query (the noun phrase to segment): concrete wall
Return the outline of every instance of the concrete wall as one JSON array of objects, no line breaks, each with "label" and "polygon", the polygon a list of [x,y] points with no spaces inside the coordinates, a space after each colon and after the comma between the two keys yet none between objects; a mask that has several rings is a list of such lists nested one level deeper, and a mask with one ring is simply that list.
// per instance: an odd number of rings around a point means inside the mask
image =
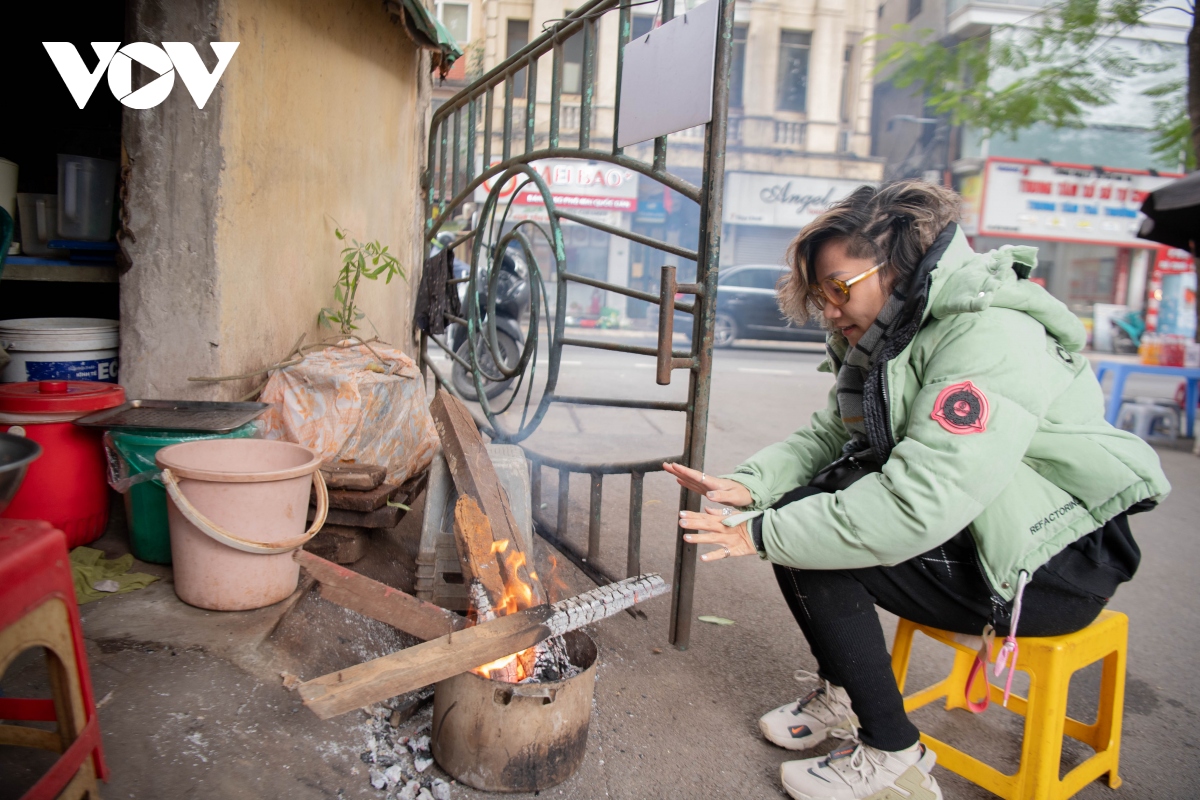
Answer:
[{"label": "concrete wall", "polygon": [[428,60],[374,0],[211,0],[196,5],[171,3],[165,13],[151,0],[135,0],[139,40],[240,41],[239,49],[203,112],[178,90],[156,112],[137,112],[125,135],[131,163],[131,228],[139,240],[130,248],[134,266],[122,279],[123,382],[131,396],[226,399],[244,394],[256,384],[251,380],[215,385],[186,382],[187,376],[242,374],[281,358],[302,332],[311,340],[331,334],[315,324],[320,307],[331,305],[342,244],[334,236],[335,219],[362,239],[379,239],[399,256],[413,283],[364,284],[358,300],[383,339],[411,350],[412,299],[421,257],[419,184],[428,100]]},{"label": "concrete wall", "polygon": [[[187,387],[184,380],[189,375],[219,374],[221,369],[220,288],[216,266],[216,213],[222,158],[219,127],[228,75],[211,96],[201,111],[178,82],[169,98],[154,109],[123,111],[123,157],[129,165],[128,197],[125,203],[129,231],[136,239],[125,240],[133,265],[121,278],[121,380],[131,397],[198,397],[197,386]],[[163,7],[166,0],[130,0],[126,41],[189,41],[199,44],[221,39],[217,0]]]}]

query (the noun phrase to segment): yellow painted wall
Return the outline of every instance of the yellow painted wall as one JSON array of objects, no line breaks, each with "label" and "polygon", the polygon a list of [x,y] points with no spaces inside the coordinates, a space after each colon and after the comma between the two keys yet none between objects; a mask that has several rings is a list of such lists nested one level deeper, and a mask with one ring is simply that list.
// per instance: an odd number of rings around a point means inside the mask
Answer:
[{"label": "yellow painted wall", "polygon": [[[215,253],[220,296],[220,368],[227,374],[242,373],[283,355],[302,332],[311,340],[333,333],[316,325],[319,308],[333,304],[333,285],[340,263],[341,244],[334,236],[335,219],[362,239],[378,239],[398,254],[412,282],[366,283],[359,293],[360,304],[383,338],[411,352],[411,317],[421,251],[419,189],[428,96],[425,59],[400,27],[392,23],[377,0],[224,0],[221,38],[242,43],[221,82],[224,90],[220,136],[223,156],[217,211]],[[222,392],[229,397],[246,390],[241,383]]]}]

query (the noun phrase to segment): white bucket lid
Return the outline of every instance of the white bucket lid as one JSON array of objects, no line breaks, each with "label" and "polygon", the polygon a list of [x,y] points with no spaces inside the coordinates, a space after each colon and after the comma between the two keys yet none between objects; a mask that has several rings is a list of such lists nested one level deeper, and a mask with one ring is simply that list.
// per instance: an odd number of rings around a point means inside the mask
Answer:
[{"label": "white bucket lid", "polygon": [[116,348],[119,344],[119,323],[114,320],[95,318],[31,318],[0,321],[0,347],[10,350],[36,352],[77,351]]}]

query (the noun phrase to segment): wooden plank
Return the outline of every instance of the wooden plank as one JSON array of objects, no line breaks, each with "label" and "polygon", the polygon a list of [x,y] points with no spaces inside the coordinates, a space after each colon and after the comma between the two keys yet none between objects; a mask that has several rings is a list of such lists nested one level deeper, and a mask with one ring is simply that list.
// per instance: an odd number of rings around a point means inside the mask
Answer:
[{"label": "wooden plank", "polygon": [[455,541],[463,574],[465,580],[478,579],[484,588],[493,609],[500,613],[504,604],[505,586],[500,567],[493,549],[494,539],[489,521],[473,498],[468,495],[460,495],[455,507]]},{"label": "wooden plank", "polygon": [[[327,515],[326,524],[348,527],[370,528],[374,529],[395,527],[406,514],[405,509],[389,506],[385,506],[376,510],[364,512],[330,508]],[[311,522],[315,515],[315,508],[309,507],[307,519]]]},{"label": "wooden plank", "polygon": [[[496,541],[508,540],[509,556],[499,560],[503,571],[509,563],[515,566],[521,559],[513,559],[511,554],[523,553],[520,531],[479,432],[467,408],[457,399],[443,389],[438,391],[430,407],[443,447],[443,453],[459,493],[473,498],[489,521]],[[532,554],[525,553],[525,563],[514,569],[516,581],[531,586],[531,597],[517,599],[518,607],[531,607],[545,602],[546,596],[539,580],[531,572]],[[507,575],[504,583],[510,586]]]},{"label": "wooden plank", "polygon": [[423,640],[434,639],[468,627],[469,623],[466,618],[328,561],[299,549],[294,555],[295,560],[320,583],[321,596],[344,607],[371,618],[383,622]]},{"label": "wooden plank", "polygon": [[658,574],[648,574],[599,588],[552,605],[541,605],[491,620],[419,645],[307,681],[298,687],[303,702],[323,720],[436,682],[534,646],[552,636],[558,636],[621,611],[637,603],[665,593],[671,588]]},{"label": "wooden plank", "polygon": [[401,490],[401,484],[385,482],[373,489],[364,491],[343,489],[329,489],[329,504],[331,508],[362,512],[369,512],[381,508]]},{"label": "wooden plank", "polygon": [[552,607],[543,605],[489,621],[434,640],[302,683],[298,690],[305,704],[321,719],[327,719],[377,701],[414,690],[533,646],[553,634],[544,622],[555,613]]},{"label": "wooden plank", "polygon": [[385,466],[343,462],[328,461],[323,464],[320,469],[328,487],[332,489],[347,489],[361,491],[371,490],[379,486],[384,480],[386,476],[386,470]]},{"label": "wooden plank", "polygon": [[309,542],[304,545],[304,550],[338,564],[351,564],[362,558],[366,553],[368,538],[367,529],[326,524]]}]

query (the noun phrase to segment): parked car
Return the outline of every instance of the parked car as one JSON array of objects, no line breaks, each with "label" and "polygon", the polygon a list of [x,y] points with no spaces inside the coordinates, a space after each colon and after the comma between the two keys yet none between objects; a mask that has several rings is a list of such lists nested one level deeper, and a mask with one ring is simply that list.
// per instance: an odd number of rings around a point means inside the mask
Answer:
[{"label": "parked car", "polygon": [[[714,346],[729,347],[738,339],[760,339],[823,342],[826,334],[817,320],[811,320],[803,326],[796,326],[784,317],[777,304],[776,286],[788,268],[775,265],[752,264],[723,268],[718,277],[717,311],[714,329]],[[675,329],[690,336],[692,325],[691,314],[675,312]]]}]

